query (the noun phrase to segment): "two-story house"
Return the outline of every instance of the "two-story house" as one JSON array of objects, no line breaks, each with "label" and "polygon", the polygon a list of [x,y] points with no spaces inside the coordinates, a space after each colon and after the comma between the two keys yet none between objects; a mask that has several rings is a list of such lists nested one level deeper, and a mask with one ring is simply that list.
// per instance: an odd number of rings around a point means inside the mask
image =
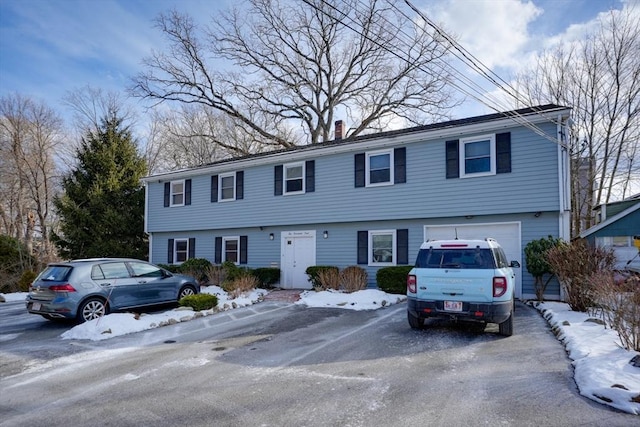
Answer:
[{"label": "two-story house", "polygon": [[[380,267],[413,264],[421,243],[427,239],[495,237],[504,248],[510,260],[518,260],[524,267],[517,272],[516,296],[520,298],[534,297],[533,282],[523,262],[523,247],[530,241],[551,235],[569,240],[569,178],[568,155],[565,145],[570,108],[553,105],[542,106],[344,139],[339,127],[333,141],[217,162],[200,167],[144,177],[146,192],[145,228],[150,240],[150,261],[157,263],[180,263],[191,257],[208,259],[215,263],[230,261],[253,268],[275,266],[282,269],[280,286],[287,288],[311,288],[304,270],[310,265],[361,266],[367,270],[370,286],[375,286],[375,275]],[[557,285],[548,289],[548,298],[560,298]]]}]

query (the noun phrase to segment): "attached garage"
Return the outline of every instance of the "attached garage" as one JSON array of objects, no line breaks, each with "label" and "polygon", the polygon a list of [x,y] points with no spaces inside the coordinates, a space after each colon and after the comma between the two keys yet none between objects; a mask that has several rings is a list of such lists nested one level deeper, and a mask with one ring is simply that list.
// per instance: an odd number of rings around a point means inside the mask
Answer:
[{"label": "attached garage", "polygon": [[[471,224],[424,225],[424,241],[430,240],[453,239],[457,238],[462,239],[484,239],[488,237],[493,238],[498,241],[503,248],[509,261],[516,260],[522,265],[521,222],[497,222],[495,223]],[[522,298],[522,273],[521,268],[514,269],[516,277],[516,298]]]}]

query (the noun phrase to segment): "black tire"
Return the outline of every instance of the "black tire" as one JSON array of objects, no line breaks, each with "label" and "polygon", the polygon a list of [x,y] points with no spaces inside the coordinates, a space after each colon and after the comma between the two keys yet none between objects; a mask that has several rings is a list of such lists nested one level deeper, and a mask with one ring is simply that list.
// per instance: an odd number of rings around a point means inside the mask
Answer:
[{"label": "black tire", "polygon": [[99,298],[89,298],[81,304],[78,310],[77,314],[77,318],[78,322],[82,323],[102,317],[108,313],[108,308],[105,301]]},{"label": "black tire", "polygon": [[499,334],[503,336],[512,336],[513,334],[514,308],[514,303],[512,300],[512,309],[509,318],[503,322],[498,324],[499,328]]},{"label": "black tire", "polygon": [[424,328],[424,319],[422,318],[417,317],[413,315],[409,312],[407,312],[408,316],[408,322],[411,328],[419,330]]},{"label": "black tire", "polygon": [[195,288],[191,285],[188,285],[181,288],[178,294],[178,301],[187,296],[194,295],[197,293]]}]

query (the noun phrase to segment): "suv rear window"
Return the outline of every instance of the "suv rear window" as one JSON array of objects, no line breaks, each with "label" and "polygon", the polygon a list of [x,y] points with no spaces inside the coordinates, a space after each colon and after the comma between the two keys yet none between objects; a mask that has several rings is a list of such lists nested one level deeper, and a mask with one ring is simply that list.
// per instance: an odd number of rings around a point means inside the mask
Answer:
[{"label": "suv rear window", "polygon": [[421,249],[418,254],[415,267],[418,268],[450,268],[473,269],[495,269],[495,264],[491,249],[482,249],[476,248],[462,249],[458,248],[454,249],[435,249]]}]

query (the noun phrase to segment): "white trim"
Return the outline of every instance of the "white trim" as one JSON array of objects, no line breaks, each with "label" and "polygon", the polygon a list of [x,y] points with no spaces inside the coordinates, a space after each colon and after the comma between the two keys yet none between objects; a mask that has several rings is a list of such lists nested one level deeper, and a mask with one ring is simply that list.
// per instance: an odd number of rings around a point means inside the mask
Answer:
[{"label": "white trim", "polygon": [[[284,151],[257,157],[252,157],[201,167],[154,175],[142,178],[143,182],[159,181],[220,173],[227,171],[236,170],[263,165],[270,165],[285,162],[303,161],[307,159],[350,152],[359,152],[380,149],[419,142],[439,142],[444,139],[459,138],[465,135],[476,133],[498,132],[502,129],[521,127],[520,123],[509,117],[505,117],[500,119],[484,121],[481,123],[463,124],[456,126],[449,126],[428,130],[408,132],[395,135],[385,135],[356,142],[349,142],[342,144],[319,144],[300,150]],[[555,121],[559,117],[568,117],[571,108],[560,107],[556,109],[540,112],[534,112],[518,116],[534,124]]]},{"label": "white trim", "polygon": [[[394,184],[394,150],[390,148],[389,149],[370,151],[365,153],[365,187],[371,187],[388,186]],[[389,155],[389,181],[374,183],[370,183],[370,175],[371,171],[370,166],[370,158],[373,156],[380,156],[383,155]]]},{"label": "white trim", "polygon": [[[186,182],[185,178],[180,180],[174,180],[170,181],[169,202],[169,207],[178,207],[185,206],[186,186]],[[174,205],[174,194],[181,194],[179,193],[174,193],[174,183],[175,185],[179,184],[180,182],[182,185],[182,203],[175,203]]]},{"label": "white trim", "polygon": [[[237,176],[235,170],[234,172],[224,173],[218,175],[218,202],[227,202],[236,200],[236,186]],[[233,176],[233,197],[224,199],[222,196],[223,194],[223,189],[222,182],[224,178],[228,178]]]},{"label": "white trim", "polygon": [[[368,266],[393,266],[397,265],[397,230],[393,229],[387,230],[368,230]],[[391,248],[392,256],[392,262],[376,262],[373,258],[373,235],[392,235],[392,244]]]},{"label": "white trim", "polygon": [[223,236],[222,239],[222,246],[221,250],[222,254],[222,262],[226,262],[227,261],[226,256],[226,242],[231,241],[236,241],[237,243],[237,259],[234,263],[235,265],[239,265],[240,263],[241,243],[240,236]]},{"label": "white trim", "polygon": [[[283,196],[290,195],[304,194],[306,190],[306,163],[301,161],[302,162],[295,162],[283,164],[283,171],[282,194]],[[301,169],[301,177],[295,179],[301,179],[301,190],[288,192],[287,189],[287,170],[289,169],[298,168],[299,166]]]},{"label": "white trim", "polygon": [[178,242],[186,242],[186,249],[185,260],[186,262],[189,258],[189,238],[174,238],[173,247],[173,263],[171,264],[180,264],[184,261],[178,261],[177,258],[178,258],[177,253],[178,255],[177,246]]},{"label": "white trim", "polygon": [[[491,176],[496,174],[496,133],[492,134],[488,134],[465,138],[461,138],[459,141],[459,175],[461,179],[466,178],[472,178],[484,176]],[[465,145],[475,143],[488,141],[490,150],[489,155],[490,159],[490,167],[489,171],[470,173],[466,173],[466,158]]]}]

